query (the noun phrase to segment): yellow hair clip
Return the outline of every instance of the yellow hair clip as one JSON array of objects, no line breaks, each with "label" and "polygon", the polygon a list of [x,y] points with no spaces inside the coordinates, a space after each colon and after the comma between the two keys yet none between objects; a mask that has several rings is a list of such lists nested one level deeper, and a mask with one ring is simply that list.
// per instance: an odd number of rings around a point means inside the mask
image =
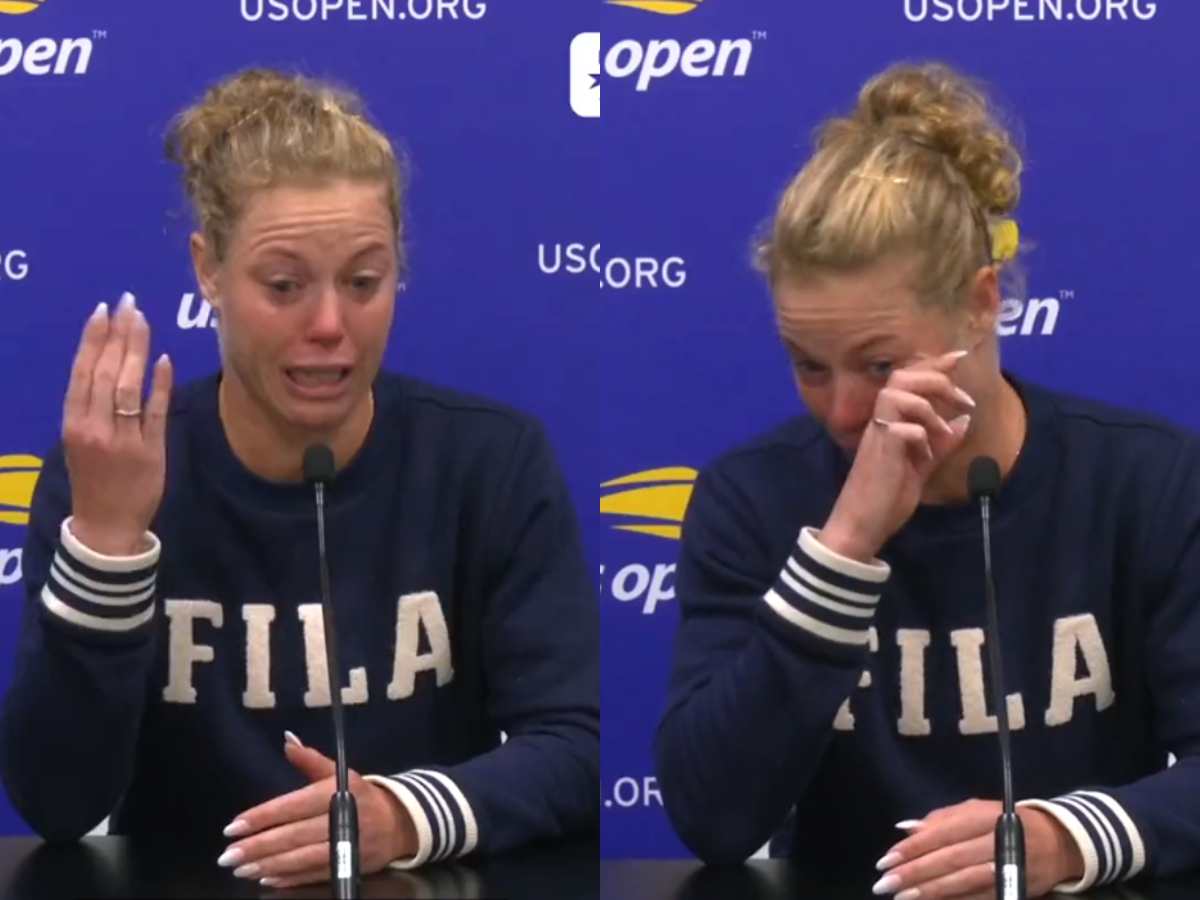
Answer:
[{"label": "yellow hair clip", "polygon": [[992,244],[992,257],[995,263],[1003,263],[1012,260],[1018,254],[1020,235],[1017,222],[1012,219],[1003,219],[993,223],[990,228]]}]

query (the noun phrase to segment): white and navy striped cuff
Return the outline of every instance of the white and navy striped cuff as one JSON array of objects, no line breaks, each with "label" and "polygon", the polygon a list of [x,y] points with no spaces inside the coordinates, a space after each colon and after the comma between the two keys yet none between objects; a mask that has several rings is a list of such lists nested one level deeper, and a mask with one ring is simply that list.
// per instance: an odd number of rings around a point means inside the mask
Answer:
[{"label": "white and navy striped cuff", "polygon": [[1034,808],[1053,816],[1070,834],[1079,848],[1084,861],[1085,871],[1078,883],[1055,886],[1055,890],[1064,893],[1080,893],[1094,886],[1130,879],[1142,871],[1146,863],[1145,845],[1135,823],[1118,801],[1110,795],[1095,791],[1077,791],[1048,801],[1036,800],[1021,801],[1018,805]]},{"label": "white and navy striped cuff", "polygon": [[424,864],[462,856],[474,850],[478,842],[478,828],[472,808],[457,784],[442,772],[428,769],[416,769],[394,776],[366,775],[365,779],[389,790],[405,808],[414,823],[418,841],[417,851],[413,857],[391,861],[393,868],[410,869]]},{"label": "white and navy striped cuff", "polygon": [[116,557],[96,553],[78,540],[68,527],[72,519],[67,518],[60,528],[60,542],[41,593],[41,600],[46,610],[55,617],[83,629],[112,635],[146,629],[154,614],[156,571],[161,549],[159,540],[149,532],[150,549],[134,556]]},{"label": "white and navy striped cuff", "polygon": [[847,646],[865,646],[869,639],[869,631],[880,597],[879,587],[890,577],[890,566],[880,561],[865,564],[833,552],[820,543],[811,528],[805,527],[777,580],[764,596],[765,602],[781,619],[825,641]]}]

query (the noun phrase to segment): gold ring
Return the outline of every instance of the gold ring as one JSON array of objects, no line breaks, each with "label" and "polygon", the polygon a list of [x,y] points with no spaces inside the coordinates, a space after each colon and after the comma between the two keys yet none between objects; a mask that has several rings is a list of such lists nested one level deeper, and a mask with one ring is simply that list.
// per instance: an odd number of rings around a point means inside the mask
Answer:
[{"label": "gold ring", "polygon": [[119,408],[115,408],[113,413],[117,416],[122,417],[140,417],[142,411],[140,408],[131,410],[124,410]]}]

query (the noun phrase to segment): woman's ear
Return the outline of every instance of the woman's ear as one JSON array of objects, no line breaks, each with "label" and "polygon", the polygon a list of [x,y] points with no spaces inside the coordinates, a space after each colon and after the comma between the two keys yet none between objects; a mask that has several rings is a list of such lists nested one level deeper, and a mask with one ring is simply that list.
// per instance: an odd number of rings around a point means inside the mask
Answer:
[{"label": "woman's ear", "polygon": [[987,336],[995,333],[999,318],[1001,303],[999,280],[996,268],[990,265],[979,268],[972,278],[966,305],[968,323],[972,344],[982,341]]},{"label": "woman's ear", "polygon": [[220,311],[220,299],[218,287],[218,276],[219,266],[215,253],[203,234],[195,231],[190,238],[190,250],[195,274],[202,296],[215,310]]}]

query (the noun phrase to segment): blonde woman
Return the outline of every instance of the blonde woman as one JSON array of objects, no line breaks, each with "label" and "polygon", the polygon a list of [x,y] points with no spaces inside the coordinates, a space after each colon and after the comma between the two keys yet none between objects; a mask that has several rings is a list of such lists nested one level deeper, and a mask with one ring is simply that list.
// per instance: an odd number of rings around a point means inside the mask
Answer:
[{"label": "blonde woman", "polygon": [[[565,485],[537,423],[501,406],[379,370],[404,269],[401,174],[389,140],[367,119],[356,96],[323,83],[270,71],[250,71],[224,80],[176,119],[167,142],[198,216],[191,249],[199,285],[219,315],[220,372],[172,392],[169,360],[153,362],[149,398],[141,405],[151,337],[145,318],[128,296],[112,314],[101,304],[85,326],[66,397],[62,446],[49,457],[35,496],[25,560],[28,597],[0,739],[3,779],[16,808],[48,839],[74,839],[111,812],[111,832],[132,835],[172,832],[191,844],[226,840],[218,861],[240,877],[279,887],[328,878],[328,807],[333,781],[330,681],[343,693],[349,763],[358,804],[363,872],[487,852],[595,827],[598,806],[597,611]],[[331,446],[338,471],[328,492],[328,544],[344,673],[326,673],[311,489],[301,482],[302,453],[318,440]]]},{"label": "blonde woman", "polygon": [[981,88],[942,65],[900,65],[867,82],[852,113],[824,124],[813,154],[786,189],[758,254],[807,415],[721,457],[700,476],[685,524],[677,581],[682,613],[667,704],[655,747],[665,805],[684,842],[708,861],[743,860],[793,816],[775,847],[812,873],[873,873],[874,891],[907,900],[991,896],[994,828],[1000,806],[1000,769],[986,655],[979,509],[968,500],[966,470],[975,456],[993,456],[1004,477],[994,505],[993,540],[1017,794],[1026,837],[1029,895],[1196,867],[1200,854],[1200,457],[1194,438],[1152,419],[1048,391],[1002,369],[996,331],[1002,273],[1013,257],[1022,158]]}]

